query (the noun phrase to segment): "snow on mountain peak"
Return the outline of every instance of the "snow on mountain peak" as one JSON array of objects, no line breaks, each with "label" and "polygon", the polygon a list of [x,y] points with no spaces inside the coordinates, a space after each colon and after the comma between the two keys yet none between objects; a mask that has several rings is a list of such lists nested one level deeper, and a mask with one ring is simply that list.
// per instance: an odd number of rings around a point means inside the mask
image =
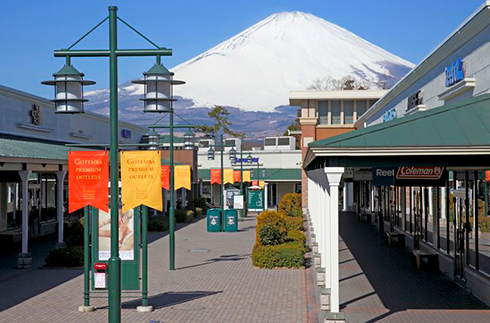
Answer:
[{"label": "snow on mountain peak", "polygon": [[[377,81],[382,78],[390,78],[395,82],[405,74],[414,65],[365,40],[345,29],[309,13],[294,11],[276,13],[201,54],[173,68],[176,78],[187,81],[185,85],[175,87],[175,94],[185,99],[192,100],[195,107],[211,107],[216,104],[239,108],[248,111],[273,111],[275,107],[288,104],[289,90],[305,90],[316,78],[328,76],[339,78],[349,75],[368,81]],[[142,95],[142,88],[132,85],[123,89],[127,95]]]}]

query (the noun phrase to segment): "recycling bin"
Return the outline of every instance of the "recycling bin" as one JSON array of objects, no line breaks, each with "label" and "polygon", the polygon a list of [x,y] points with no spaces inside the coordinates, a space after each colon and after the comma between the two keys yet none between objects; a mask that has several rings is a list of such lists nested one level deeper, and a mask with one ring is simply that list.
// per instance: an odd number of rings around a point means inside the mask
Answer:
[{"label": "recycling bin", "polygon": [[225,211],[225,220],[224,231],[229,232],[236,232],[238,229],[238,211],[235,209],[229,209]]},{"label": "recycling bin", "polygon": [[221,230],[221,210],[216,208],[212,208],[214,209],[208,209],[207,212],[207,231],[210,232],[220,232]]}]

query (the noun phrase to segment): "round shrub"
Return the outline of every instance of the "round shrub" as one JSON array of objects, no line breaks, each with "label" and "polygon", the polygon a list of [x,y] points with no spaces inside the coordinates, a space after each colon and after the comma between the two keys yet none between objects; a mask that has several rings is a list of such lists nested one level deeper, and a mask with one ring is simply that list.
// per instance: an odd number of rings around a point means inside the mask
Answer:
[{"label": "round shrub", "polygon": [[304,263],[304,249],[296,244],[280,244],[282,245],[266,246],[262,246],[256,245],[253,250],[252,255],[252,261],[255,266],[261,268],[275,268],[279,267],[296,268],[303,267]]},{"label": "round shrub", "polygon": [[301,194],[295,193],[289,193],[284,195],[280,202],[278,206],[278,212],[284,215],[291,216],[297,216],[301,217],[302,215],[301,204]]},{"label": "round shrub", "polygon": [[281,234],[284,235],[287,233],[287,227],[285,218],[277,212],[272,210],[265,210],[259,215],[257,220],[256,235],[257,243],[260,244],[260,229],[264,226],[270,225],[278,228]]},{"label": "round shrub", "polygon": [[276,245],[280,244],[283,240],[284,234],[276,227],[271,225],[267,225],[262,227],[261,226],[259,233],[260,243],[263,245]]},{"label": "round shrub", "polygon": [[51,267],[78,267],[83,266],[84,262],[84,254],[83,250],[84,250],[83,246],[70,246],[65,248],[58,248],[51,251],[45,260],[46,266]]},{"label": "round shrub", "polygon": [[285,217],[284,218],[285,224],[288,231],[292,230],[296,230],[300,231],[303,230],[303,218],[301,217],[291,217],[287,216]]},{"label": "round shrub", "polygon": [[169,228],[169,217],[167,216],[157,215],[159,216],[153,216],[149,217],[148,222],[148,231],[156,231],[160,232],[167,231]]},{"label": "round shrub", "polygon": [[295,242],[303,246],[305,244],[306,238],[303,232],[298,230],[290,230],[288,232],[285,240],[289,242]]}]

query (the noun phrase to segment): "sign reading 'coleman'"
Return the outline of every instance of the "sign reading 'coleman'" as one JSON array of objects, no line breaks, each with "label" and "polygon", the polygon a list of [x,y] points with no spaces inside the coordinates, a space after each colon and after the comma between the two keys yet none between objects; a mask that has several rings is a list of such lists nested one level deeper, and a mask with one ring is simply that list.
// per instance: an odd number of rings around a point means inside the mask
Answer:
[{"label": "sign reading 'coleman'", "polygon": [[419,179],[436,180],[440,179],[443,173],[444,167],[400,167],[397,172],[396,179]]}]

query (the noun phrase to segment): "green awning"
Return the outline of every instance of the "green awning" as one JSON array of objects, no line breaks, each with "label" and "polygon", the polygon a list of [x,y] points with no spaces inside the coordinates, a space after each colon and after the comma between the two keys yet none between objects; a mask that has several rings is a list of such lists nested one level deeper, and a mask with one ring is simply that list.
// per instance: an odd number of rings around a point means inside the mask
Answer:
[{"label": "green awning", "polygon": [[[269,182],[279,181],[286,182],[290,181],[292,182],[301,181],[301,169],[268,169],[260,168],[260,180],[271,181]],[[198,175],[199,179],[203,181],[210,181],[210,169],[198,169]],[[252,180],[256,180],[257,178],[256,172],[257,173],[256,169],[252,169]],[[265,179],[263,176],[265,170]],[[239,170],[238,168],[234,170]]]},{"label": "green awning", "polygon": [[467,100],[453,103],[383,123],[356,130],[352,132],[310,143],[304,164],[309,168],[315,168],[329,166],[430,166],[490,166],[490,95],[486,94]]},{"label": "green awning", "polygon": [[[0,138],[0,162],[2,157],[9,158],[32,160],[38,159],[39,160],[68,161],[68,152],[71,150],[91,150],[88,148],[86,149],[78,147],[68,147],[63,144],[58,144],[23,140],[6,138]],[[162,158],[162,165],[169,165],[169,160]],[[175,165],[179,165],[182,163],[175,163]]]}]

